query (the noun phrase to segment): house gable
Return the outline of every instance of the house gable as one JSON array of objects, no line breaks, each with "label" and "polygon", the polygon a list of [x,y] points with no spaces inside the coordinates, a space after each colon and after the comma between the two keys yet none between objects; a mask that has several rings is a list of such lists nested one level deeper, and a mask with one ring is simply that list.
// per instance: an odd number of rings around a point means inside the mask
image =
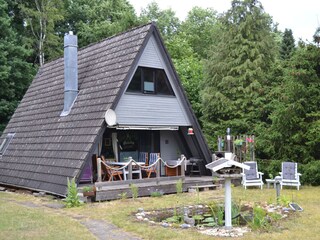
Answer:
[{"label": "house gable", "polygon": [[[178,91],[180,91],[173,82],[176,80],[172,74],[171,66],[165,61],[165,52],[161,49],[161,45],[156,40],[155,36],[151,35],[132,74],[124,92],[121,97],[115,111],[117,115],[117,121],[120,126],[167,126],[171,127],[190,126],[191,122],[189,117],[182,103],[184,101]],[[129,86],[134,75],[139,67],[151,69],[163,69],[168,79],[170,85],[174,93],[173,95],[152,94],[134,93],[127,90],[128,86]]]}]

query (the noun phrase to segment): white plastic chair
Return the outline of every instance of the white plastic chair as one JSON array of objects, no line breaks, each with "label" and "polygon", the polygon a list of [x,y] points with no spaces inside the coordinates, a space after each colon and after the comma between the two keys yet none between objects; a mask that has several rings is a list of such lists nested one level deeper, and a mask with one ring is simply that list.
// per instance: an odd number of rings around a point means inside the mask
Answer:
[{"label": "white plastic chair", "polygon": [[300,182],[300,178],[301,174],[297,172],[297,163],[291,162],[282,162],[282,172],[280,172],[280,176],[281,178],[280,182],[281,188],[281,190],[283,186],[292,186],[297,187],[297,189],[298,191],[301,185]]},{"label": "white plastic chair", "polygon": [[244,168],[242,175],[242,183],[245,188],[245,189],[249,186],[259,186],[262,190],[264,184],[262,178],[263,173],[262,172],[258,172],[257,163],[258,162],[251,161],[249,162],[245,162],[243,163],[251,167],[250,168],[249,170],[245,170]]}]

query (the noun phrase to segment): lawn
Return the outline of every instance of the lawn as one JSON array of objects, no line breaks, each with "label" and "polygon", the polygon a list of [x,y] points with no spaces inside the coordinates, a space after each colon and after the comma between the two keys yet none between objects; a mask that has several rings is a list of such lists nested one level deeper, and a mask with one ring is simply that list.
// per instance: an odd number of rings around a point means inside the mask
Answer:
[{"label": "lawn", "polygon": [[[166,208],[189,205],[200,203],[207,203],[211,201],[215,201],[223,196],[225,190],[220,190],[195,193],[185,193],[178,195],[167,195],[155,198],[123,199],[115,201],[87,204],[79,208],[63,209],[58,211],[45,208],[29,208],[16,203],[17,202],[32,201],[41,204],[53,200],[47,199],[41,199],[26,195],[16,194],[0,193],[0,209],[1,213],[0,224],[0,239],[24,239],[28,238],[37,239],[95,239],[81,224],[70,217],[77,214],[86,216],[89,218],[106,220],[113,223],[128,232],[146,239],[213,239],[213,236],[200,235],[197,231],[189,229],[187,230],[167,228],[136,221],[133,216],[133,212],[137,212],[138,208],[144,208],[145,211],[152,209]],[[300,191],[289,189],[285,189],[281,191],[281,195],[299,204],[304,210],[303,212],[294,214],[290,219],[282,220],[279,226],[273,228],[268,232],[255,231],[246,234],[244,239],[264,239],[272,240],[319,239],[317,232],[320,227],[320,207],[318,203],[320,194],[320,187],[303,187]],[[234,201],[249,202],[275,202],[275,196],[276,194],[274,189],[249,189],[245,190],[240,187],[234,187],[232,191]],[[15,199],[15,202],[9,200]]]}]

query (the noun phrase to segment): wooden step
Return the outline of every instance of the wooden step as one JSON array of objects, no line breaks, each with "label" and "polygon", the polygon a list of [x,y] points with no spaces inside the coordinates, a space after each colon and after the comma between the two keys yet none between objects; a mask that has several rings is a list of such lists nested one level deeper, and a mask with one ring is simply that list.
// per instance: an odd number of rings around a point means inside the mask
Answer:
[{"label": "wooden step", "polygon": [[200,191],[205,191],[214,190],[218,188],[219,187],[221,186],[217,184],[210,184],[208,185],[204,185],[192,186],[188,187],[188,192],[196,192],[197,190]]}]

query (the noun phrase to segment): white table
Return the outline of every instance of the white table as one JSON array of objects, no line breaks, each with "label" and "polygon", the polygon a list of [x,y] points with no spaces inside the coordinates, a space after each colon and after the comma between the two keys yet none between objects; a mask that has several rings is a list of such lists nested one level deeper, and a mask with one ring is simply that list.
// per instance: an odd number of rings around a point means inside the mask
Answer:
[{"label": "white table", "polygon": [[275,179],[266,179],[267,185],[268,190],[270,188],[270,184],[273,184],[275,189]]}]

